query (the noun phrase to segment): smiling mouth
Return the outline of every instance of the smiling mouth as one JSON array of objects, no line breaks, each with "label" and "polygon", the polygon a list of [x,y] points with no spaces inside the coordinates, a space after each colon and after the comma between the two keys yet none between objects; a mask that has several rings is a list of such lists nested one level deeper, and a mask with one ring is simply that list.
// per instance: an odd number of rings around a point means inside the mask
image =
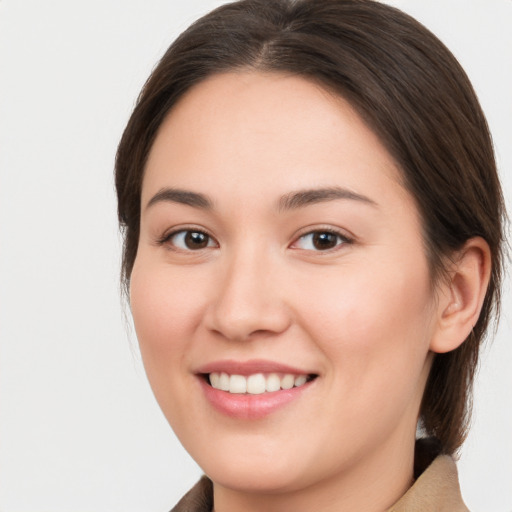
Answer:
[{"label": "smiling mouth", "polygon": [[255,395],[274,392],[282,390],[289,390],[295,387],[301,387],[318,376],[314,374],[303,374],[301,375],[273,373],[258,373],[247,375],[230,374],[223,372],[213,372],[204,375],[206,382],[215,389],[227,392],[233,394],[244,394]]}]

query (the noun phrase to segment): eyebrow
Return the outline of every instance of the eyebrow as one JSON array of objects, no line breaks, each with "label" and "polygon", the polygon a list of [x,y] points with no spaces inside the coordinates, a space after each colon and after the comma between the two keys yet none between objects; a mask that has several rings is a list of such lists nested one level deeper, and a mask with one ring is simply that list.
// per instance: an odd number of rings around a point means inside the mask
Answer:
[{"label": "eyebrow", "polygon": [[171,202],[178,203],[201,209],[210,210],[213,208],[213,203],[206,195],[199,193],[173,188],[162,188],[150,199],[146,206],[148,208],[153,205],[160,202]]},{"label": "eyebrow", "polygon": [[326,187],[328,188],[310,189],[301,190],[287,194],[281,197],[278,203],[278,207],[280,211],[289,210],[300,208],[310,205],[328,201],[343,199],[361,202],[372,206],[377,207],[377,203],[368,197],[341,187]]},{"label": "eyebrow", "polygon": [[[282,196],[278,202],[278,211],[284,211],[302,208],[309,205],[330,201],[343,199],[361,202],[373,206],[378,207],[377,203],[368,197],[341,187],[326,187],[328,188],[307,189],[291,192]],[[146,208],[160,202],[172,202],[182,204],[201,209],[208,210],[213,210],[213,201],[205,195],[200,193],[179,189],[166,187],[159,190],[149,201]]]}]

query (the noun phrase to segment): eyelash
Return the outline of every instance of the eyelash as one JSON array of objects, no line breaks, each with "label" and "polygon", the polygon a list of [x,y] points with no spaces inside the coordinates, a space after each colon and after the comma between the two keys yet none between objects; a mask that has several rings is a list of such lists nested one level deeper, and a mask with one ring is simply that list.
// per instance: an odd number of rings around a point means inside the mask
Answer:
[{"label": "eyelash", "polygon": [[[157,240],[157,244],[162,246],[167,245],[173,250],[188,252],[194,252],[198,249],[185,249],[177,247],[173,244],[170,243],[172,239],[178,235],[182,234],[186,236],[186,234],[195,234],[204,235],[208,240],[208,244],[212,241],[218,246],[218,244],[213,237],[209,233],[202,229],[197,229],[193,227],[183,227],[164,234],[161,238]],[[205,248],[210,247],[208,245]]]},{"label": "eyelash", "polygon": [[[307,231],[299,235],[292,243],[289,247],[294,249],[322,253],[329,253],[335,251],[341,246],[354,243],[353,239],[342,233],[331,228],[319,228]],[[190,252],[197,252],[203,249],[211,248],[210,241],[216,245],[212,247],[218,247],[219,245],[212,235],[201,229],[196,229],[192,227],[177,229],[165,234],[157,240],[157,244],[161,246],[168,245],[170,249],[177,251]],[[298,247],[294,247],[299,241],[307,239],[305,238],[316,235],[331,235],[337,238],[335,246],[324,249],[306,249]],[[195,249],[178,247],[174,244],[170,243],[173,238],[181,234],[185,236],[192,234],[204,235],[208,240],[206,246]]]},{"label": "eyelash", "polygon": [[294,240],[290,247],[297,245],[300,240],[304,240],[307,237],[314,237],[314,235],[329,235],[337,237],[336,246],[325,249],[309,249],[297,248],[298,250],[302,250],[315,252],[322,253],[329,253],[338,250],[341,246],[351,244],[355,241],[351,238],[337,230],[330,228],[320,228],[322,227],[310,230],[304,232]]}]

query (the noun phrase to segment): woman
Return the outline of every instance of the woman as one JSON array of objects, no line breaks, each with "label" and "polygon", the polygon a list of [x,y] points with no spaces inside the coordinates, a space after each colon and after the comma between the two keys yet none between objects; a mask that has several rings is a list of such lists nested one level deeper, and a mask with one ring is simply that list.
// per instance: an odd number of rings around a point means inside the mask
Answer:
[{"label": "woman", "polygon": [[[485,118],[464,72],[446,48],[420,24],[391,7],[365,0],[275,1],[247,0],[220,7],[191,26],[168,50],[146,84],[121,141],[115,166],[120,219],[125,235],[123,273],[146,371],[159,405],[180,440],[207,475],[173,510],[447,510],[467,510],[460,495],[453,459],[466,434],[470,391],[480,346],[499,301],[504,206]],[[416,442],[417,422],[423,440]]]}]

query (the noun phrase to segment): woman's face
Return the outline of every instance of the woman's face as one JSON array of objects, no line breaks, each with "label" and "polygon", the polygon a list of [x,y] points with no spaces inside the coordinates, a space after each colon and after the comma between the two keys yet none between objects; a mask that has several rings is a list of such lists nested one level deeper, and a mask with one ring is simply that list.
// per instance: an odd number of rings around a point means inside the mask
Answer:
[{"label": "woman's face", "polygon": [[176,105],[161,127],[149,156],[143,184],[140,241],[131,280],[131,306],[146,371],[159,405],[184,446],[216,484],[237,489],[283,492],[358,473],[369,479],[401,457],[410,462],[418,412],[430,362],[429,343],[435,328],[435,308],[418,213],[413,199],[400,183],[400,174],[391,156],[348,103],[299,77],[249,72],[216,75],[195,87]]}]

